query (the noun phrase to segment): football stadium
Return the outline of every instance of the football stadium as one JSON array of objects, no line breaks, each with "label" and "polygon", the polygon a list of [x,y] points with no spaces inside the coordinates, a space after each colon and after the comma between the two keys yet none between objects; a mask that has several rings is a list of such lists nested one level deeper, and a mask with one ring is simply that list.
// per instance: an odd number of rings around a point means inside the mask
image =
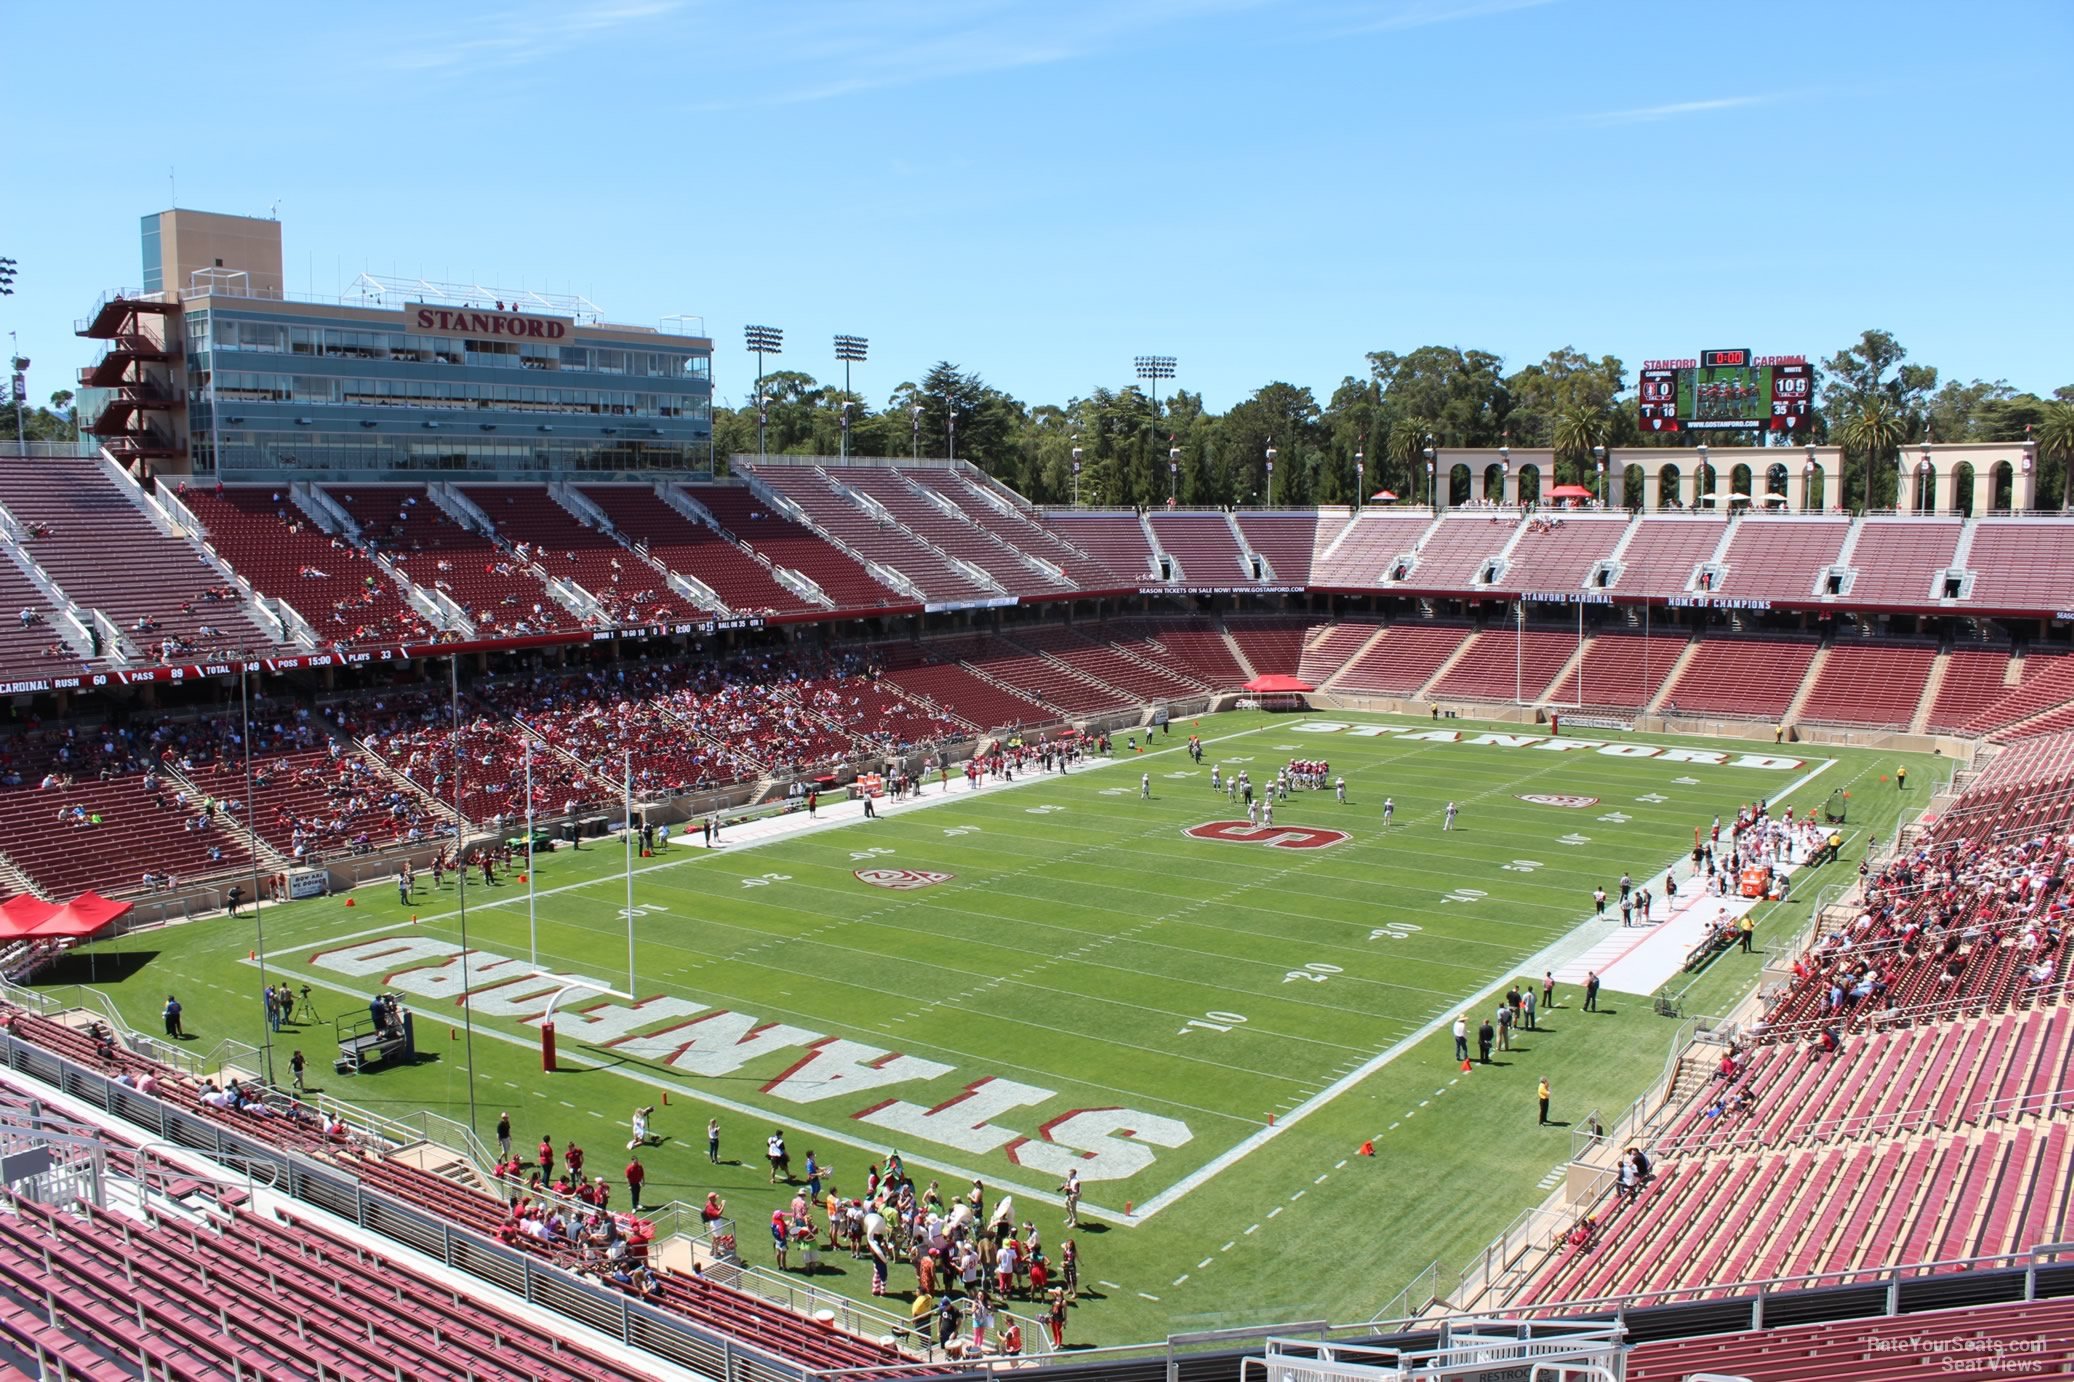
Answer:
[{"label": "football stadium", "polygon": [[[2074,1003],[2065,934],[2074,812],[2074,543],[2065,426],[2009,440],[1897,441],[1878,486],[1852,430],[1823,423],[1812,358],[1724,348],[1648,361],[1621,395],[1622,427],[1491,446],[1426,428],[1350,443],[1351,503],[1278,498],[1273,444],[1242,503],[1186,502],[1196,455],[1160,439],[1134,489],[1092,437],[1057,441],[1068,500],[1039,502],[992,465],[976,419],[830,409],[834,455],[777,436],[772,397],[725,409],[703,321],[617,324],[585,296],[367,272],[331,298],[288,287],[280,220],[176,209],[143,217],[141,286],[106,291],[78,322],[77,442],[0,440],[0,682],[11,711],[0,737],[0,1371],[40,1378],[866,1378],[1029,1371],[1133,1380],[1597,1379],[2020,1376],[2074,1366]],[[1154,424],[1172,359],[1142,358]],[[750,352],[781,352],[781,331],[747,327]]]}]

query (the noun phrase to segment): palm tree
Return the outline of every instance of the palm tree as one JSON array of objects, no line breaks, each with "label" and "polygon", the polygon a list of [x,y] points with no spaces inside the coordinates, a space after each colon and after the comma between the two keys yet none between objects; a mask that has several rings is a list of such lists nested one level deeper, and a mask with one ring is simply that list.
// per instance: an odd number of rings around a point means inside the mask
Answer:
[{"label": "palm tree", "polygon": [[1904,427],[1897,409],[1886,398],[1875,398],[1846,420],[1838,434],[1844,446],[1863,455],[1866,467],[1866,480],[1861,511],[1871,509],[1876,464],[1884,456],[1897,450],[1904,438]]},{"label": "palm tree", "polygon": [[2062,485],[2062,509],[2074,506],[2074,403],[2057,402],[2046,406],[2044,417],[2036,429],[2035,438],[2041,460],[2056,459],[2061,463]]},{"label": "palm tree", "polygon": [[1562,409],[1555,418],[1552,438],[1557,461],[1570,460],[1577,463],[1580,473],[1588,474],[1594,449],[1604,445],[1610,432],[1610,420],[1604,410],[1581,404],[1573,404]]},{"label": "palm tree", "polygon": [[1406,490],[1417,489],[1417,477],[1423,469],[1423,452],[1431,425],[1415,419],[1405,418],[1398,421],[1390,432],[1388,446],[1390,458],[1404,468],[1404,474],[1412,478],[1406,482]]}]

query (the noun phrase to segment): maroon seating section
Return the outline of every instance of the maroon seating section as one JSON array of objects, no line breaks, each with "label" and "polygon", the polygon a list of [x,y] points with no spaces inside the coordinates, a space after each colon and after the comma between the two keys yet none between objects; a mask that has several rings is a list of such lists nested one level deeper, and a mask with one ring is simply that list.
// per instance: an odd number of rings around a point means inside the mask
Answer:
[{"label": "maroon seating section", "polygon": [[1835,564],[1852,521],[1847,518],[1799,518],[1788,520],[1752,515],[1738,521],[1723,560],[1727,569],[1718,590],[1721,595],[1738,598],[1801,599],[1817,593],[1823,570]]},{"label": "maroon seating section", "polygon": [[1050,724],[1058,719],[1057,711],[993,683],[963,665],[960,659],[970,640],[961,639],[945,642],[886,645],[873,649],[884,658],[886,680],[908,697],[924,700],[981,731]]},{"label": "maroon seating section", "polygon": [[1612,588],[1618,595],[1672,597],[1694,590],[1695,569],[1710,559],[1724,535],[1726,520],[1710,515],[1655,515],[1639,519],[1633,536],[1621,556],[1621,571]]},{"label": "maroon seating section", "polygon": [[[1063,536],[1038,522],[1020,499],[996,484],[982,484],[963,471],[945,467],[899,466],[900,474],[953,503],[966,518],[1010,546],[1061,568],[1072,587],[1088,592],[1136,587],[1140,580],[1121,576],[1092,556],[1071,545]],[[1006,504],[989,502],[985,494],[1014,501]]]},{"label": "maroon seating section", "polygon": [[1612,712],[1637,712],[1647,707],[1661,689],[1691,640],[1681,630],[1658,634],[1603,632],[1591,636],[1576,674],[1552,695],[1554,699],[1578,701],[1582,709]]},{"label": "maroon seating section", "polygon": [[1861,604],[1921,605],[1940,597],[1940,574],[1951,566],[1964,524],[1960,519],[1891,518],[1872,517],[1864,519],[1849,562],[1857,574],[1848,591],[1850,601]]},{"label": "maroon seating section", "polygon": [[[119,628],[144,661],[186,661],[196,656],[269,649],[269,636],[242,612],[239,598],[224,598],[225,582],[188,543],[163,535],[135,506],[96,460],[42,458],[0,462],[0,502],[28,533],[25,550],[76,606],[101,609]],[[162,646],[169,638],[177,644],[170,659],[162,657]],[[4,612],[14,620],[23,600]],[[150,629],[137,629],[138,620],[149,621]]]},{"label": "maroon seating section", "polygon": [[[198,1377],[302,1375],[319,1368],[331,1376],[408,1376],[463,1381],[489,1375],[550,1379],[638,1378],[648,1374],[568,1342],[515,1313],[491,1309],[381,1254],[359,1247],[301,1218],[262,1219],[237,1209],[211,1209],[206,1227],[181,1218],[138,1217],[104,1208],[83,1219],[22,1198],[11,1198],[9,1213],[0,1214],[0,1335],[33,1358],[39,1346],[75,1357],[84,1377],[130,1376],[126,1366],[140,1355],[162,1360],[175,1376]],[[86,1364],[103,1351],[124,1356],[124,1364]]]},{"label": "maroon seating section", "polygon": [[1435,698],[1512,702],[1516,696],[1527,702],[1573,699],[1566,688],[1550,689],[1550,685],[1579,648],[1576,630],[1519,630],[1509,625],[1487,629],[1429,693]]},{"label": "maroon seating section", "polygon": [[457,603],[482,636],[503,637],[577,629],[582,621],[552,598],[527,559],[498,545],[491,537],[465,527],[441,509],[417,486],[331,486],[325,491],[351,515],[362,539],[397,563],[413,583],[426,590],[437,589]]},{"label": "maroon seating section", "polygon": [[1411,554],[1434,517],[1428,513],[1369,507],[1354,516],[1328,557],[1326,544],[1321,544],[1313,564],[1313,583],[1323,587],[1374,589],[1382,584],[1396,559]]},{"label": "maroon seating section", "polygon": [[[66,643],[56,627],[59,612],[45,598],[43,594],[13,562],[0,557],[0,678],[25,680],[47,676],[72,675],[91,670],[90,663]],[[24,609],[30,611],[33,619],[25,625],[19,616]]]},{"label": "maroon seating section", "polygon": [[1348,621],[1332,625],[1309,639],[1302,651],[1295,674],[1318,689],[1341,671],[1378,631],[1381,622]]},{"label": "maroon seating section", "polygon": [[1084,552],[1118,578],[1116,584],[1128,589],[1155,582],[1158,575],[1140,517],[1134,513],[1087,513],[1062,511],[1045,513],[1042,522],[1068,544]]},{"label": "maroon seating section", "polygon": [[1095,715],[1122,710],[1134,703],[1132,696],[1076,668],[1024,648],[1021,644],[1006,639],[980,638],[963,659],[985,673],[1004,682],[1022,694],[1070,715]]},{"label": "maroon seating section", "polygon": [[1347,520],[1310,513],[1282,513],[1261,512],[1234,514],[1237,526],[1247,545],[1267,561],[1274,585],[1307,585],[1310,580],[1314,556],[1322,531],[1328,529],[1334,537]]},{"label": "maroon seating section", "polygon": [[1797,718],[1807,722],[1865,726],[1888,726],[1905,729],[1912,724],[1938,651],[1934,645],[1877,643],[1869,641],[1839,641],[1831,647]]},{"label": "maroon seating section", "polygon": [[[13,737],[0,742],[8,786],[0,789],[0,852],[29,877],[46,899],[67,900],[90,887],[111,896],[132,896],[143,889],[142,873],[171,874],[179,881],[251,872],[251,853],[226,802],[212,812],[202,796],[185,790],[165,772],[165,761],[204,766],[220,751],[221,741],[208,724],[159,725],[149,732],[94,727]],[[52,774],[71,781],[41,785]]]},{"label": "maroon seating section", "polygon": [[[252,770],[253,829],[267,844],[305,864],[339,855],[376,849],[407,838],[414,840],[450,833],[451,817],[408,787],[375,758],[323,732],[277,738],[256,726]],[[242,800],[246,794],[246,769],[242,753],[234,753],[187,774],[204,792],[225,800]],[[325,744],[329,737],[338,747],[297,747],[301,744]]]},{"label": "maroon seating section", "polygon": [[940,552],[982,569],[1008,593],[1040,599],[1070,593],[1072,588],[1066,581],[1049,577],[1018,559],[1014,550],[962,516],[953,516],[892,468],[859,465],[830,472],[831,480],[860,492],[881,504],[909,533],[924,539]]},{"label": "maroon seating section", "polygon": [[1816,641],[1748,638],[1707,638],[1700,641],[1696,655],[1672,685],[1661,706],[1665,712],[1692,715],[1733,715],[1745,718],[1776,719],[1787,711],[1816,652]]},{"label": "maroon seating section", "polygon": [[1250,564],[1243,557],[1228,517],[1222,513],[1153,512],[1147,518],[1160,547],[1180,568],[1177,578],[1187,584],[1225,586],[1254,580]]},{"label": "maroon seating section", "polygon": [[1133,701],[1160,701],[1202,694],[1202,686],[1155,665],[1144,663],[1123,654],[1111,645],[1062,626],[1015,631],[1013,641],[1019,646],[1045,654],[1105,686],[1124,692]]},{"label": "maroon seating section", "polygon": [[1641,1344],[1629,1350],[1624,1361],[1626,1382],[1678,1382],[1699,1374],[1761,1378],[1768,1382],[1826,1382],[1847,1377],[1854,1382],[1920,1382],[1927,1367],[1945,1363],[1977,1363],[1973,1376],[2055,1375],[2074,1369],[2074,1300],[1980,1304],[1959,1309],[1802,1326],[1770,1326],[1765,1330]]},{"label": "maroon seating section", "polygon": [[1288,616],[1229,616],[1224,623],[1232,642],[1258,675],[1298,676],[1305,652],[1305,643],[1315,624],[1307,618]]},{"label": "maroon seating section", "polygon": [[1333,682],[1334,691],[1370,692],[1400,696],[1413,694],[1426,684],[1466,638],[1473,637],[1475,632],[1463,626],[1444,624],[1393,624],[1377,643],[1354,659]]},{"label": "maroon seating section", "polygon": [[2048,518],[1999,520],[1985,517],[1977,522],[1966,563],[1975,574],[1968,601],[1986,608],[2009,605],[2033,609],[2044,603],[2060,610],[2074,607],[2074,520]]},{"label": "maroon seating section", "polygon": [[616,529],[666,568],[707,586],[738,616],[762,616],[820,611],[778,583],[767,568],[708,526],[688,518],[658,498],[650,486],[598,485],[581,488],[580,492],[606,514]]},{"label": "maroon seating section", "polygon": [[2010,689],[2004,684],[2012,654],[2008,650],[1982,647],[1954,647],[1948,656],[1945,671],[1932,707],[1927,726],[1932,732],[1954,732],[2001,700]]},{"label": "maroon seating section", "polygon": [[1987,733],[1994,738],[2010,737],[2015,725],[2074,701],[2074,654],[2035,647],[2025,653],[2018,686],[2004,690],[1958,725],[1958,731],[1967,734]]},{"label": "maroon seating section", "polygon": [[1434,532],[1426,535],[1418,549],[1418,559],[1403,584],[1408,589],[1435,591],[1469,590],[1492,558],[1497,558],[1519,527],[1516,520],[1478,513],[1445,517]]},{"label": "maroon seating section", "polygon": [[209,532],[209,542],[219,557],[262,593],[287,601],[326,645],[346,646],[365,643],[425,643],[433,640],[433,629],[388,574],[352,543],[327,535],[290,502],[287,490],[262,487],[227,487],[220,490],[189,489],[184,501]]},{"label": "maroon seating section", "polygon": [[552,814],[620,795],[606,774],[592,774],[498,713],[488,713],[472,702],[463,702],[459,745],[466,769],[457,775],[454,763],[455,735],[447,697],[438,693],[404,693],[383,698],[379,704],[342,706],[334,714],[343,729],[360,738],[385,766],[449,810],[454,808],[458,776],[461,813],[471,821],[523,820],[526,814],[526,741],[532,739],[533,808],[537,814]]},{"label": "maroon seating section", "polygon": [[1625,516],[1562,515],[1548,521],[1552,526],[1529,524],[1514,546],[1500,586],[1507,591],[1568,592],[1582,590],[1595,564],[1609,556],[1630,522]]},{"label": "maroon seating section", "polygon": [[970,579],[904,526],[874,516],[835,488],[837,480],[818,469],[804,466],[768,465],[748,470],[778,494],[798,505],[814,525],[864,558],[890,568],[914,583],[928,602],[982,601],[996,592]]},{"label": "maroon seating section", "polygon": [[499,535],[552,577],[575,582],[604,605],[606,623],[621,624],[681,621],[706,613],[669,586],[665,575],[608,533],[581,519],[557,502],[544,486],[533,485],[481,485],[464,487],[462,494],[491,520]]},{"label": "maroon seating section", "polygon": [[1207,619],[1184,618],[1161,620],[1116,620],[1107,625],[1106,634],[1118,647],[1137,658],[1155,663],[1201,688],[1220,690],[1238,689],[1249,679],[1221,629]]},{"label": "maroon seating section", "polygon": [[814,582],[841,612],[914,607],[914,600],[876,581],[861,564],[808,529],[776,514],[748,488],[728,485],[686,486],[681,491],[704,507],[723,531],[742,541],[777,566],[795,572]]}]

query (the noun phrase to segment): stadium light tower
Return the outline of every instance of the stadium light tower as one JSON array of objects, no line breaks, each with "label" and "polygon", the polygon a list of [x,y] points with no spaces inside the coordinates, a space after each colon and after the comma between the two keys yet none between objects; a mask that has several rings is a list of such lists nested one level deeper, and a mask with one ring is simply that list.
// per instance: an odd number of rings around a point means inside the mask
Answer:
[{"label": "stadium light tower", "polygon": [[867,359],[868,345],[867,338],[838,333],[834,338],[835,358],[844,365],[844,402],[842,406],[841,431],[841,456],[846,459],[849,428],[849,411],[853,401],[850,368],[853,363],[862,363]]},{"label": "stadium light tower", "polygon": [[1354,497],[1354,506],[1357,510],[1363,502],[1365,491],[1365,453],[1363,447],[1357,447],[1354,457],[1356,468],[1356,489]]},{"label": "stadium light tower", "polygon": [[924,405],[917,403],[911,407],[912,431],[912,459],[919,461],[919,438],[924,412]]},{"label": "stadium light tower", "polygon": [[744,329],[745,347],[758,358],[757,393],[758,401],[758,456],[761,461],[765,455],[765,434],[768,400],[764,395],[763,385],[765,356],[782,354],[783,329],[748,324]]},{"label": "stadium light tower", "polygon": [[1136,379],[1147,383],[1155,420],[1159,414],[1159,380],[1172,380],[1175,376],[1177,361],[1175,357],[1157,356],[1137,356],[1134,361]]},{"label": "stadium light tower", "polygon": [[1597,476],[1598,501],[1602,509],[1606,506],[1606,465],[1607,453],[1604,444],[1593,445],[1592,451],[1594,456]]},{"label": "stadium light tower", "polygon": [[1268,508],[1273,506],[1273,489],[1275,461],[1278,453],[1271,440],[1265,451],[1265,503]]},{"label": "stadium light tower", "polygon": [[945,395],[947,423],[947,460],[955,461],[956,400],[948,391]]},{"label": "stadium light tower", "polygon": [[1079,507],[1079,488],[1083,457],[1083,450],[1078,444],[1078,436],[1074,438],[1075,444],[1071,450],[1072,476],[1072,501],[1075,508]]},{"label": "stadium light tower", "polygon": [[1436,455],[1435,439],[1432,433],[1426,433],[1423,454],[1426,464],[1428,499],[1436,514],[1440,511],[1435,483]]},{"label": "stadium light tower", "polygon": [[[1168,456],[1170,473],[1170,506],[1178,505],[1178,468],[1182,450],[1176,445],[1170,445]],[[1170,443],[1175,439],[1170,436]]]}]

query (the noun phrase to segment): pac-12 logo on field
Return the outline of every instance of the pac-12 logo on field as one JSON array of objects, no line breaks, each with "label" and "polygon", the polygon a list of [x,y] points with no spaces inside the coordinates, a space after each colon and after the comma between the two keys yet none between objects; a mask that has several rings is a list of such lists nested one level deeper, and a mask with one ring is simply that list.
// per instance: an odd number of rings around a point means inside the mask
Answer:
[{"label": "pac-12 logo on field", "polygon": [[1598,805],[1601,799],[1593,796],[1554,794],[1519,794],[1517,799],[1530,803],[1574,809],[1581,809]]},{"label": "pac-12 logo on field", "polygon": [[1351,837],[1343,831],[1295,825],[1255,826],[1244,820],[1211,821],[1187,829],[1183,832],[1191,838],[1293,849],[1316,849],[1329,847],[1346,841]]},{"label": "pac-12 logo on field", "polygon": [[903,868],[870,868],[855,871],[854,876],[864,883],[888,889],[909,890],[932,886],[952,879],[954,874]]}]

